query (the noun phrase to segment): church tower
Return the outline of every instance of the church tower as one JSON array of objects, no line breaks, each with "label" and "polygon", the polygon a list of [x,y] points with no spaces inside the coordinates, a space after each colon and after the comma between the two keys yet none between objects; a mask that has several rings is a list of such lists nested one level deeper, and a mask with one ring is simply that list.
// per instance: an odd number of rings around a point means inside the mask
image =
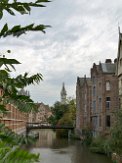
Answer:
[{"label": "church tower", "polygon": [[66,94],[65,84],[63,82],[61,93],[61,103],[64,104],[66,103],[66,98],[67,92]]}]

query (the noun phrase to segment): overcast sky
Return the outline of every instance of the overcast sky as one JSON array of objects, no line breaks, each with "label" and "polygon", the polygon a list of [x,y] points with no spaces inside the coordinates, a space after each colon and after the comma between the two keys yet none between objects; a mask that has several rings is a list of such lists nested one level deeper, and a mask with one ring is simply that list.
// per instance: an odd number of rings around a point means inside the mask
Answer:
[{"label": "overcast sky", "polygon": [[68,96],[75,97],[75,90],[76,86],[77,76],[82,77],[86,74],[88,78],[90,75],[90,69],[94,63],[104,62],[106,58],[110,58],[113,60],[117,57],[118,37],[118,23],[121,29],[122,25],[122,0],[78,0],[54,0],[51,2],[46,4],[47,8],[33,9],[30,16],[27,15],[23,16],[19,14],[16,16],[10,16],[5,12],[2,20],[0,24],[1,29],[3,25],[7,21],[11,27],[16,24],[28,25],[27,24],[35,22],[36,25],[39,24],[51,25],[53,27],[46,30],[46,34],[41,33],[37,32],[29,33],[18,38],[8,37],[0,40],[0,49],[3,54],[8,48],[12,51],[10,55],[7,55],[7,57],[14,58],[18,59],[22,64],[16,67],[16,72],[14,72],[14,76],[20,73],[29,72],[31,75],[38,72],[43,74],[43,81],[39,85],[31,86],[27,88],[30,92],[32,99],[36,102],[43,102],[47,104],[53,105],[55,102],[60,100],[60,92],[62,87],[62,83],[65,82],[65,86],[67,91]]}]

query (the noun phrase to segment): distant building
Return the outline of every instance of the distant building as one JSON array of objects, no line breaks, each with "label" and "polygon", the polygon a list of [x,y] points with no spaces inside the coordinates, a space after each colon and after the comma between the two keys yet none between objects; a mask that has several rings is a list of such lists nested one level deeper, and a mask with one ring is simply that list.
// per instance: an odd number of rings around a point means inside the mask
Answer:
[{"label": "distant building", "polygon": [[48,119],[51,115],[52,117],[52,113],[49,106],[42,103],[38,103],[36,104],[37,106],[37,112],[33,112],[32,114],[32,111],[29,115],[29,122],[35,122],[33,123],[37,122],[36,123],[48,124]]},{"label": "distant building", "polygon": [[91,80],[90,78],[86,78],[86,76],[85,76],[82,78],[78,77],[77,79],[76,90],[76,129],[82,132],[82,129],[89,128],[90,126],[90,119],[91,103]]},{"label": "distant building", "polygon": [[67,93],[65,88],[65,84],[63,82],[61,93],[60,92],[61,96],[61,102],[62,104],[66,104],[66,99]]},{"label": "distant building", "polygon": [[30,95],[29,91],[28,91],[23,88],[17,93],[20,95],[30,96]]}]

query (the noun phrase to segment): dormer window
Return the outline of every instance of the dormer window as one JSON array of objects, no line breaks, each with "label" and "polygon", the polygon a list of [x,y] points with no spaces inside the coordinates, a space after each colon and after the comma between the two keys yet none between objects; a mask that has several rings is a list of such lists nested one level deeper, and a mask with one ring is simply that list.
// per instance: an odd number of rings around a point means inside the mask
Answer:
[{"label": "dormer window", "polygon": [[106,91],[110,91],[111,87],[110,89],[110,81],[107,81],[106,84]]}]

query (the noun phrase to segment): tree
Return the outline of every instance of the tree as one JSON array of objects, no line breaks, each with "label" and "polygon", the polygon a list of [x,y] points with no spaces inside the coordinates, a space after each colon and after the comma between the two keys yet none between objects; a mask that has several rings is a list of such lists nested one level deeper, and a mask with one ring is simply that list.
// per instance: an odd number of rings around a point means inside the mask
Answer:
[{"label": "tree", "polygon": [[[53,122],[55,125],[64,126],[74,126],[75,124],[76,111],[75,100],[74,100],[67,101],[67,104],[63,105],[59,102],[55,103],[53,110]],[[68,131],[64,129],[61,129],[56,132],[57,134],[57,136],[63,137],[67,137],[68,135]]]},{"label": "tree", "polygon": [[[21,110],[23,112],[29,112],[36,109],[36,106],[33,101],[29,96],[19,95],[18,93],[19,89],[23,88],[28,85],[36,83],[38,84],[42,79],[42,75],[39,73],[36,74],[31,76],[27,73],[23,75],[18,75],[17,77],[13,78],[10,76],[10,72],[14,69],[15,70],[14,64],[21,64],[15,59],[8,59],[3,55],[0,59],[0,86],[4,91],[3,95],[0,99],[0,113],[2,113],[7,114],[6,105],[6,104],[11,103],[17,106],[17,108]],[[4,124],[0,124],[0,154],[1,152],[0,158],[0,162],[3,163],[28,163],[37,162],[39,157],[39,155],[29,153],[29,152],[24,150],[21,148],[24,143],[29,140],[23,137],[25,136],[20,136],[14,133],[3,125]],[[12,3],[8,0],[1,0],[0,3],[0,19],[4,18],[3,17],[4,10],[8,12],[10,15],[15,16],[15,12],[19,12],[22,16],[26,14],[30,14],[32,6],[33,7],[46,7],[42,4],[50,1],[46,0],[36,0],[33,2],[22,2],[15,0]],[[18,37],[24,34],[28,31],[40,31],[44,33],[45,33],[45,28],[50,27],[47,25],[40,24],[38,25],[30,24],[26,26],[22,27],[21,25],[17,25],[13,26],[10,30],[8,23],[6,23],[2,28],[0,31],[0,37],[6,37],[10,35]],[[10,53],[10,49],[6,52]]]},{"label": "tree", "polygon": [[60,120],[67,111],[68,109],[68,105],[66,104],[61,104],[60,102],[56,102],[53,107],[51,107],[52,114],[53,114],[49,119],[49,123],[54,124],[52,125],[57,125],[59,120]]}]

